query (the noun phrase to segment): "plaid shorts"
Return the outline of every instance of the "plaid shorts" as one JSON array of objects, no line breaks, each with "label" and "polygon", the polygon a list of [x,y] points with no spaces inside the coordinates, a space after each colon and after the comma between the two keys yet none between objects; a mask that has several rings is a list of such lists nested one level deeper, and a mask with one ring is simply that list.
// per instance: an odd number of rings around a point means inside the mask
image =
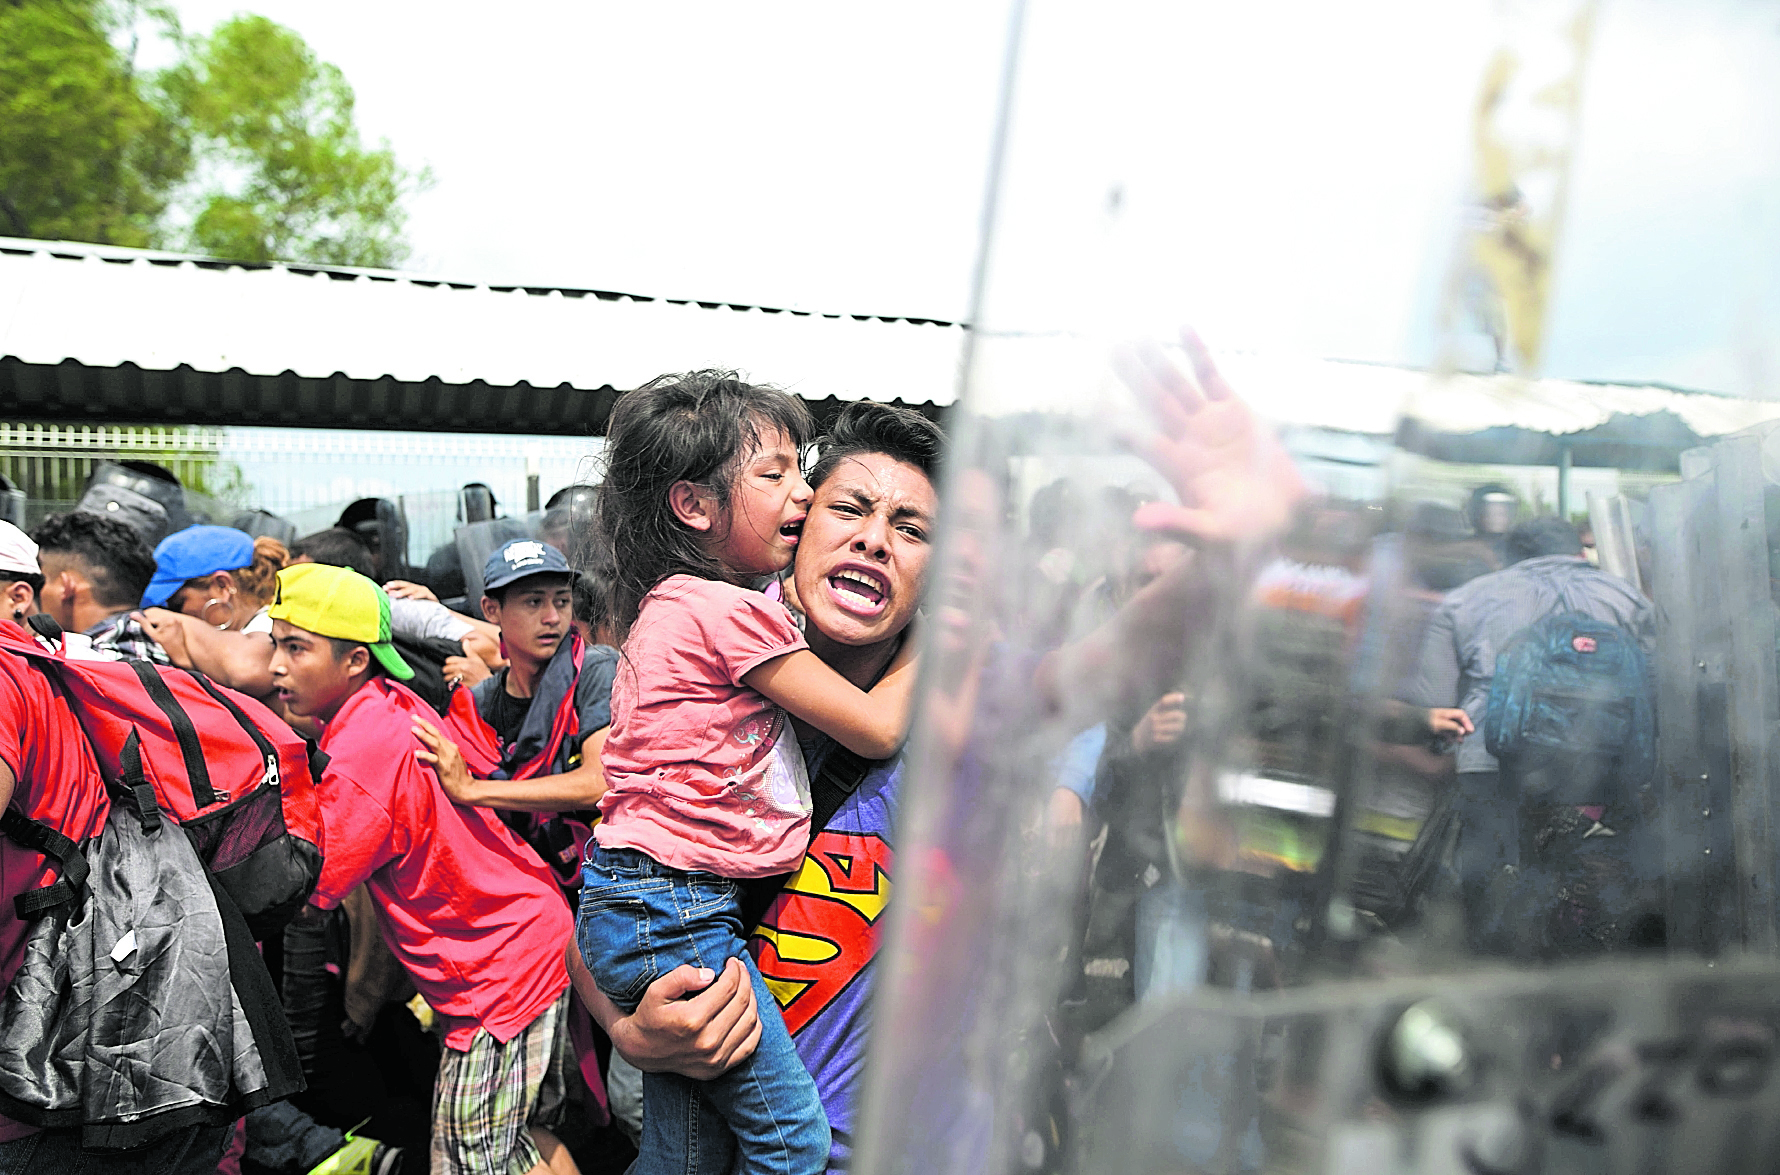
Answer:
[{"label": "plaid shorts", "polygon": [[495,1040],[486,1030],[478,1029],[468,1051],[443,1050],[434,1092],[431,1175],[524,1175],[543,1161],[527,1126],[552,1128],[560,1121],[566,1100],[568,1076],[575,1064],[568,1028],[568,992],[563,994],[523,1031],[504,1044]]}]

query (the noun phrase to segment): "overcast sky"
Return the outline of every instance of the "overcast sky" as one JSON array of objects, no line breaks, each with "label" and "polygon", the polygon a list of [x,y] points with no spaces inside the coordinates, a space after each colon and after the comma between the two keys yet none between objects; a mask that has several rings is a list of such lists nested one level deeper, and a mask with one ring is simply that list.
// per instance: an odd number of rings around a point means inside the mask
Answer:
[{"label": "overcast sky", "polygon": [[[1006,6],[1000,1],[892,5],[538,2],[504,6],[364,0],[180,0],[177,10],[193,32],[245,7],[295,28],[357,88],[361,128],[437,178],[413,203],[411,268],[489,281],[551,283],[822,310],[965,317],[1002,65]],[[1041,328],[1192,316],[1216,343],[1264,351],[1402,363],[1428,363],[1469,160],[1467,115],[1496,29],[1487,0],[1071,5],[1034,0],[989,305],[1006,323]],[[1780,4],[1773,0],[1605,0],[1589,69],[1568,226],[1555,273],[1548,372],[1573,377],[1652,380],[1771,396],[1780,256]]]}]

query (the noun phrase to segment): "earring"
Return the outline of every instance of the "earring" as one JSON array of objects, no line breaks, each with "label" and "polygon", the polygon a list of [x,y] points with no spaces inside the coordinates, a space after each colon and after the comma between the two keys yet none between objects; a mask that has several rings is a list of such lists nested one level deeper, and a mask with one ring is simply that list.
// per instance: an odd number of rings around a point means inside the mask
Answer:
[{"label": "earring", "polygon": [[[201,610],[200,618],[203,623],[210,623],[207,618],[210,606],[219,606],[224,608],[226,613],[230,608],[229,604],[222,600],[213,597],[207,600]],[[213,626],[220,631],[227,631],[232,625],[232,614],[225,621]]]}]

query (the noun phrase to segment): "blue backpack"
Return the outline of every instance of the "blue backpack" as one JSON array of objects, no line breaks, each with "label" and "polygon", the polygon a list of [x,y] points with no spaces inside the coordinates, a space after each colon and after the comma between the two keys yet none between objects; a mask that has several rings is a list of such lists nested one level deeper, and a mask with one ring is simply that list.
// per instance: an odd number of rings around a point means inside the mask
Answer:
[{"label": "blue backpack", "polygon": [[1586,803],[1629,798],[1655,778],[1656,729],[1650,672],[1645,654],[1635,638],[1618,625],[1566,609],[1545,617],[1525,630],[1498,655],[1483,725],[1486,748],[1528,793],[1545,795],[1555,802]]}]

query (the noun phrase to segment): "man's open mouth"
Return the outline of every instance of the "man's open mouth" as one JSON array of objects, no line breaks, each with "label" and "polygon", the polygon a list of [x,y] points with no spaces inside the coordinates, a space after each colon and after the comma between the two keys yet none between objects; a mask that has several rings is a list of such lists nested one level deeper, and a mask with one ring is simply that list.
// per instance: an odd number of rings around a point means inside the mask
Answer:
[{"label": "man's open mouth", "polygon": [[883,609],[890,593],[887,579],[876,572],[860,568],[846,567],[833,572],[826,580],[832,597],[839,606],[848,611],[865,616],[875,615]]}]

